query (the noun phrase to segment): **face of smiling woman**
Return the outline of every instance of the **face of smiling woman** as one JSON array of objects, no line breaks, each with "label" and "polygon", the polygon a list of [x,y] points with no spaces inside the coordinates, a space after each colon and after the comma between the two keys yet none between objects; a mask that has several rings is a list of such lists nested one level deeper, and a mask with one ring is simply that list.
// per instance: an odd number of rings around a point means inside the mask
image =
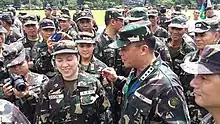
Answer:
[{"label": "face of smiling woman", "polygon": [[55,60],[56,66],[58,70],[61,74],[62,76],[65,80],[72,79],[76,73],[78,68],[78,62],[77,55],[68,53],[64,53],[62,54],[58,54],[55,56]]}]

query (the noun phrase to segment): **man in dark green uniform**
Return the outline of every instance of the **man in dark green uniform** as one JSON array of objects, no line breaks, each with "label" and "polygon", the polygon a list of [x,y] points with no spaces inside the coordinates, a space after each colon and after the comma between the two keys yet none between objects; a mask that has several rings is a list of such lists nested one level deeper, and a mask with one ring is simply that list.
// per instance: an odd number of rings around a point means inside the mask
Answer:
[{"label": "man in dark green uniform", "polygon": [[178,78],[169,67],[169,66],[162,61],[159,54],[154,50],[156,40],[147,26],[137,22],[131,23],[122,28],[119,33],[120,38],[108,46],[112,48],[120,49],[119,53],[126,67],[133,68],[127,80],[121,77],[117,76],[113,68],[107,68],[103,70],[103,74],[108,79],[115,82],[115,87],[122,90],[124,97],[123,102],[122,117],[119,123],[122,124],[131,124],[135,123],[140,124],[146,123],[147,124],[163,123],[182,124],[189,124],[189,115],[184,95],[183,94],[183,89],[180,82]]},{"label": "man in dark green uniform", "polygon": [[[5,47],[4,50],[3,55],[5,60],[4,61],[4,66],[8,68],[10,75],[6,80],[5,78],[5,83],[3,87],[3,91],[5,96],[4,98],[14,103],[22,111],[32,124],[34,124],[36,119],[37,114],[37,110],[36,108],[38,105],[39,95],[40,97],[42,87],[44,83],[46,83],[49,79],[44,75],[31,72],[28,68],[28,63],[25,57],[25,50],[21,42],[15,42]],[[25,84],[26,87],[22,88]]]},{"label": "man in dark green uniform", "polygon": [[[123,25],[123,19],[122,14],[119,10],[115,8],[111,8],[111,9],[106,10],[105,15],[105,19],[106,29],[99,35],[95,38],[96,43],[97,47],[95,51],[95,57],[96,57],[103,62],[109,67],[113,67],[116,70],[117,74],[123,75],[124,76],[128,76],[130,69],[128,69],[126,70],[119,55],[119,51],[108,47],[109,44],[113,42],[117,37],[117,35],[116,35],[119,30]],[[113,90],[113,86],[111,89],[113,91],[111,95],[109,96],[112,96],[112,100],[110,100],[113,114],[114,123],[117,124],[117,120],[119,120],[120,116],[120,111],[121,97],[121,93],[116,90],[118,89]],[[114,94],[117,94],[115,97]]]},{"label": "man in dark green uniform", "polygon": [[70,16],[64,14],[60,16],[59,21],[59,25],[62,32],[64,32],[72,37],[72,39],[76,39],[77,33],[77,31],[75,30],[77,27],[75,23],[75,21],[73,25],[76,27],[72,27],[72,23],[71,25],[72,21],[69,19],[71,19]]},{"label": "man in dark green uniform", "polygon": [[149,10],[148,13],[148,17],[151,22],[151,26],[150,26],[152,33],[156,36],[160,38],[168,38],[169,35],[167,30],[163,28],[158,25],[159,20],[158,11],[156,10]]},{"label": "man in dark green uniform", "polygon": [[13,25],[14,22],[11,15],[8,13],[4,13],[0,15],[0,20],[2,23],[3,27],[7,30],[6,34],[6,38],[5,43],[8,44],[15,42],[20,38],[22,37],[22,36],[18,28]]},{"label": "man in dark green uniform", "polygon": [[[186,61],[188,61],[195,62],[199,60],[199,56],[200,56],[203,50],[206,45],[210,45],[217,44],[216,41],[217,41],[219,37],[218,28],[218,23],[216,19],[214,22],[214,20],[210,22],[209,20],[202,20],[195,23],[195,42],[197,46],[198,50],[192,52],[186,55],[185,60]],[[203,108],[199,106],[195,103],[195,97],[193,93],[193,88],[189,86],[190,81],[191,81],[194,76],[195,75],[191,75],[191,78],[189,78],[189,74],[185,72],[185,77],[182,79],[186,79],[187,82],[184,82],[190,87],[186,88],[185,87],[187,103],[189,108],[191,119],[191,123],[194,124],[200,123],[202,119],[208,112]]]}]

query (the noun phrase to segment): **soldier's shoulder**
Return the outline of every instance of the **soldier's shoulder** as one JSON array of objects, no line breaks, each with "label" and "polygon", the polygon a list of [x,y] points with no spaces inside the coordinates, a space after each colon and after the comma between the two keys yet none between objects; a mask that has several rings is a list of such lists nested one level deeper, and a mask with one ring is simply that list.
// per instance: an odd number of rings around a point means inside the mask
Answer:
[{"label": "soldier's shoulder", "polygon": [[92,59],[94,59],[94,63],[98,66],[103,67],[104,68],[108,66],[100,60],[95,57]]},{"label": "soldier's shoulder", "polygon": [[215,124],[215,121],[211,114],[210,113],[208,114],[202,119],[201,124]]}]

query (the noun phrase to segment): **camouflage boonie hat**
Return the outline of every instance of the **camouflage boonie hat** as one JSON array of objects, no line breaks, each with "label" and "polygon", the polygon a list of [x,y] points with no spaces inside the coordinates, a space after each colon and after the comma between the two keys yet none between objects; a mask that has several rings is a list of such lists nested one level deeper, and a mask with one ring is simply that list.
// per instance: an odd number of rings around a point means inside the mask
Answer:
[{"label": "camouflage boonie hat", "polygon": [[121,29],[120,28],[119,34],[118,32],[119,37],[116,41],[110,44],[109,45],[110,48],[117,49],[128,45],[128,44],[140,41],[143,41],[144,39],[152,36],[152,34],[150,30],[147,26],[146,23],[148,22],[144,21],[140,21],[136,22],[130,23],[125,26]]},{"label": "camouflage boonie hat", "polygon": [[6,12],[3,12],[0,16],[0,20],[11,23],[13,23],[12,20],[12,18],[10,14]]},{"label": "camouflage boonie hat", "polygon": [[112,19],[124,19],[123,14],[122,16],[122,11],[118,10],[120,9],[113,8],[109,8],[111,9],[106,10],[105,15],[105,20]]},{"label": "camouflage boonie hat", "polygon": [[186,28],[185,27],[187,20],[187,19],[182,16],[176,16],[178,17],[174,17],[171,21],[171,23],[167,26],[170,27],[182,28]]},{"label": "camouflage boonie hat", "polygon": [[204,21],[199,21],[195,23],[195,31],[193,32],[198,33],[203,33],[208,31],[212,28]]},{"label": "camouflage boonie hat", "polygon": [[0,24],[0,33],[6,33],[7,32],[5,28],[3,27],[1,21]]},{"label": "camouflage boonie hat", "polygon": [[220,45],[216,45],[218,44],[214,45],[207,45],[203,50],[200,58],[199,61],[195,62],[190,62],[189,59],[185,60],[185,62],[184,63],[180,65],[183,70],[188,73],[193,74],[216,74],[220,73]]},{"label": "camouflage boonie hat", "polygon": [[4,61],[4,65],[7,67],[11,67],[19,64],[25,60],[25,50],[23,44],[20,42],[15,42],[13,43],[9,44],[11,45],[6,45],[6,47],[4,49],[2,54],[5,60]]},{"label": "camouflage boonie hat", "polygon": [[158,11],[156,10],[149,10],[148,12],[148,16],[158,16]]},{"label": "camouflage boonie hat", "polygon": [[44,19],[38,24],[40,25],[40,29],[55,29],[56,28],[54,22],[52,20],[48,19]]},{"label": "camouflage boonie hat", "polygon": [[53,51],[52,55],[55,55],[65,53],[78,53],[78,51],[74,42],[70,40],[62,40],[53,45]]},{"label": "camouflage boonie hat", "polygon": [[70,20],[70,16],[65,14],[62,14],[58,20],[61,21],[66,21]]},{"label": "camouflage boonie hat", "polygon": [[96,42],[92,39],[94,39],[95,35],[91,33],[87,32],[79,32],[78,35],[78,39],[74,41],[78,44],[83,43],[89,43],[93,44]]},{"label": "camouflage boonie hat", "polygon": [[77,18],[76,22],[82,19],[93,19],[93,16],[91,12],[87,11],[81,11],[77,14]]}]

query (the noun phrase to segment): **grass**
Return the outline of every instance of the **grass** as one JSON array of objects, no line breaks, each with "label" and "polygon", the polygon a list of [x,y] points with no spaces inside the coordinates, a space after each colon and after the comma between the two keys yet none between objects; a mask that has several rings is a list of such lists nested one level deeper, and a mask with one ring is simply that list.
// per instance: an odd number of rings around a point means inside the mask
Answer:
[{"label": "grass", "polygon": [[[94,16],[95,22],[96,20],[97,25],[101,26],[105,25],[104,20],[105,11],[103,10],[92,10],[92,12]],[[22,11],[17,11],[17,13],[22,12],[27,12],[29,14],[36,14],[40,15],[41,19],[45,17],[44,12],[44,10],[20,10]],[[189,15],[186,16],[190,16],[192,19],[193,15],[193,10],[189,10]],[[71,16],[72,18],[72,16],[75,12],[75,10],[71,10],[70,12]]]}]

